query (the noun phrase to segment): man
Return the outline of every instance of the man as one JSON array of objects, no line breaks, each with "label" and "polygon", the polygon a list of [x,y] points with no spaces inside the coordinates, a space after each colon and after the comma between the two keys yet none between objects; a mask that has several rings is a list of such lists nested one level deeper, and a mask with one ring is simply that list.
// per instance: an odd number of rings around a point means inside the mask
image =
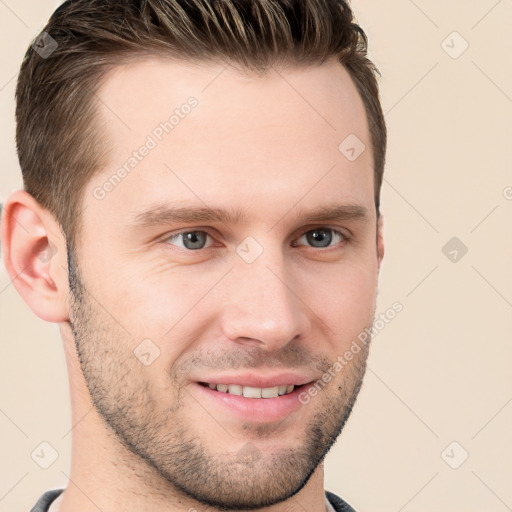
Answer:
[{"label": "man", "polygon": [[70,381],[73,429],[71,474],[67,488],[47,491],[32,511],[70,512],[237,510],[299,511],[352,510],[342,499],[324,490],[322,461],[348,419],[363,379],[369,343],[365,340],[350,358],[342,356],[373,323],[378,272],[383,255],[382,222],[378,207],[387,135],[378,95],[376,70],[366,56],[366,38],[344,0],[217,0],[75,0],[61,5],[29,50],[21,68],[17,91],[17,142],[25,189],[12,194],[3,209],[2,236],[6,267],[20,294],[38,317],[60,326]]}]

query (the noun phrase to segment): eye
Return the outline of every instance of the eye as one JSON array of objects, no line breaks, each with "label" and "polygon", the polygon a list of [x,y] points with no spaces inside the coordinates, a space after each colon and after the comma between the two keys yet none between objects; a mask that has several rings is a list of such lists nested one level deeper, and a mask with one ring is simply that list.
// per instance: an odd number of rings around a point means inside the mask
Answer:
[{"label": "eye", "polygon": [[315,228],[317,229],[310,230],[304,233],[295,243],[295,245],[309,245],[316,248],[322,248],[332,246],[345,240],[347,238],[340,232],[330,228]]},{"label": "eye", "polygon": [[[197,250],[205,248],[211,246],[211,238],[209,234],[204,231],[186,231],[174,234],[168,237],[166,241],[171,244],[187,250]],[[209,239],[210,237],[210,244],[206,245]]]}]

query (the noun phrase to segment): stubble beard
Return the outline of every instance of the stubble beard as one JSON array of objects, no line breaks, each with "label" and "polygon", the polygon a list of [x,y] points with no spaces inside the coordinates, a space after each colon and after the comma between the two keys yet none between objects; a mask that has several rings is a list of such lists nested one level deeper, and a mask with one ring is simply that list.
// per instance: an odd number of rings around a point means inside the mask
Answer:
[{"label": "stubble beard", "polygon": [[207,506],[228,510],[261,508],[279,503],[292,497],[304,487],[341,432],[352,410],[361,386],[366,367],[367,349],[342,370],[341,377],[331,382],[318,396],[322,404],[308,404],[303,407],[315,407],[317,412],[303,428],[303,441],[298,449],[283,448],[271,453],[259,450],[257,446],[265,437],[274,435],[273,427],[248,428],[236,437],[252,434],[237,452],[219,453],[212,444],[207,445],[201,435],[200,426],[188,424],[186,413],[186,397],[183,392],[175,394],[174,405],[164,410],[151,382],[146,379],[147,371],[130,350],[128,335],[90,295],[80,275],[80,270],[73,253],[68,249],[68,258],[70,297],[70,322],[80,366],[93,404],[113,439],[129,451],[130,457],[123,463],[145,470],[146,475],[153,475],[150,482],[146,477],[141,484],[151,488],[168,489],[189,497]]}]

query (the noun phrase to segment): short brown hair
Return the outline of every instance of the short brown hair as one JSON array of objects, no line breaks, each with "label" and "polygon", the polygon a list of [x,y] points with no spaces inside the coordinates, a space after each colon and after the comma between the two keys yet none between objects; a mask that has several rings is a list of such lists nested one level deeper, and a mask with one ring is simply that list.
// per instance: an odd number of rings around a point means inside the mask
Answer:
[{"label": "short brown hair", "polygon": [[[21,67],[16,90],[17,147],[25,189],[44,207],[55,215],[71,247],[75,247],[84,187],[95,172],[100,170],[108,149],[96,119],[97,91],[106,73],[123,62],[152,55],[161,55],[198,61],[233,61],[247,69],[261,72],[282,61],[306,65],[319,64],[334,56],[345,66],[356,86],[366,108],[373,150],[375,202],[378,214],[386,147],[386,126],[380,103],[377,79],[378,71],[367,55],[367,36],[355,22],[348,2],[343,0],[69,0],[57,9],[40,35],[28,49]],[[36,51],[38,40],[48,34],[58,45],[49,56]]]}]

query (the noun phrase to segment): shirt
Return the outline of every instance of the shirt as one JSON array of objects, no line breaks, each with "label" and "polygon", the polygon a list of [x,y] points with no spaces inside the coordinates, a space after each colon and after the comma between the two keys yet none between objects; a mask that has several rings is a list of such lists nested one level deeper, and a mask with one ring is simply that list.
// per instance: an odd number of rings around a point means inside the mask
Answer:
[{"label": "shirt", "polygon": [[[38,500],[30,512],[58,512],[62,497],[61,495],[64,489],[53,489],[45,492]],[[343,500],[333,493],[327,491],[325,492],[326,498],[326,512],[355,512],[355,510]]]}]

